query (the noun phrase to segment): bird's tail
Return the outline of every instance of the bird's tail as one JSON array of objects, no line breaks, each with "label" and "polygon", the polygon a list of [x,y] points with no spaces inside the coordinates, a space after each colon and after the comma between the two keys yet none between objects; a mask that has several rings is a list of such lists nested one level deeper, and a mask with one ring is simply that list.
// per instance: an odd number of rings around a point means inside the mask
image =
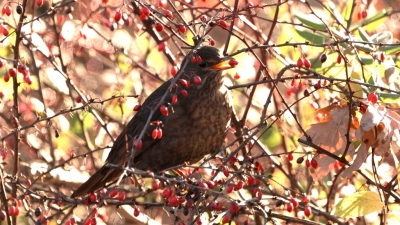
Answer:
[{"label": "bird's tail", "polygon": [[73,198],[85,195],[91,192],[101,188],[105,186],[107,182],[111,182],[117,180],[122,173],[123,172],[112,168],[111,168],[103,166],[84,183],[76,190],[74,192],[71,196],[71,198]]}]

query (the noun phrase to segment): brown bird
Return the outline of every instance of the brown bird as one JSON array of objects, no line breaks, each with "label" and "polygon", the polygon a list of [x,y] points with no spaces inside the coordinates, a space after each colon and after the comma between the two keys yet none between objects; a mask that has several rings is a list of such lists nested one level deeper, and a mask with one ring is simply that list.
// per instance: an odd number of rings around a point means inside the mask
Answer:
[{"label": "brown bird", "polygon": [[[140,134],[145,126],[151,111],[161,100],[162,96],[167,93],[166,97],[162,102],[161,107],[165,106],[168,110],[168,116],[165,110],[156,109],[150,121],[159,121],[163,134],[161,138],[153,138],[152,134],[157,125],[153,124],[148,127],[142,139],[142,147],[134,152],[133,162],[130,163],[134,168],[158,172],[187,162],[196,163],[206,155],[214,152],[223,145],[224,139],[230,124],[230,119],[232,108],[230,93],[223,84],[222,77],[222,70],[231,68],[228,62],[233,58],[221,57],[219,52],[215,47],[204,46],[186,57],[182,65],[188,62],[180,78],[186,80],[190,85],[185,84],[185,81],[179,81],[170,89],[172,79],[168,80],[153,92],[145,101],[139,110],[126,127],[126,132],[122,132],[115,141],[107,159],[107,163],[125,166],[134,141]],[[117,180],[121,175],[123,171],[113,168],[103,166],[74,192],[71,197],[82,196],[103,187],[108,183]],[[129,144],[126,145],[126,138]]]}]

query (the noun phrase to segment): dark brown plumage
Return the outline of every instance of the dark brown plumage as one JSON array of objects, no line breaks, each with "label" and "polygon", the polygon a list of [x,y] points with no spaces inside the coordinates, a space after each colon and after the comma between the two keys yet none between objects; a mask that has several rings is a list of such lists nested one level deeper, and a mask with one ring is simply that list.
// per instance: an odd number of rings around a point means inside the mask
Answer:
[{"label": "dark brown plumage", "polygon": [[[190,62],[191,53],[186,57],[182,65],[189,61],[180,78],[191,82],[189,89],[177,81],[175,88],[169,89],[172,79],[167,81],[154,91],[145,101],[140,109],[127,125],[126,133],[122,132],[115,141],[106,162],[117,165],[126,166],[126,160],[133,143],[133,138],[139,135],[144,127],[151,110],[160,100],[163,95],[168,92],[163,104],[168,107],[169,115],[165,117],[157,108],[151,121],[162,121],[163,138],[154,140],[151,135],[156,126],[151,124],[147,129],[142,141],[142,149],[136,150],[132,166],[142,170],[150,170],[154,172],[158,172],[187,162],[194,163],[198,161],[208,154],[215,152],[223,143],[230,121],[232,110],[230,93],[225,87],[222,82],[221,70],[230,68],[226,62],[231,58],[222,58],[216,48],[205,46],[198,49],[196,54],[202,58],[202,63],[194,63]],[[123,171],[103,166],[70,196],[74,197],[81,196],[105,186],[109,182],[117,180]],[[199,85],[193,84],[193,79],[196,75],[200,77],[202,81]],[[178,95],[178,101],[171,104],[174,93]],[[182,95],[181,90],[187,90],[187,97]],[[125,138],[128,138],[128,145],[125,144]]]}]

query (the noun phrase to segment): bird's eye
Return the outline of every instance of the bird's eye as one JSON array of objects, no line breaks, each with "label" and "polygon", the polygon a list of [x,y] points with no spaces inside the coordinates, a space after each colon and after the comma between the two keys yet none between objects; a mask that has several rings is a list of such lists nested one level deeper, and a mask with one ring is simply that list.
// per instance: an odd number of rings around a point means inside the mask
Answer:
[{"label": "bird's eye", "polygon": [[202,68],[206,67],[207,65],[207,63],[203,61],[200,63],[199,62],[199,66]]}]

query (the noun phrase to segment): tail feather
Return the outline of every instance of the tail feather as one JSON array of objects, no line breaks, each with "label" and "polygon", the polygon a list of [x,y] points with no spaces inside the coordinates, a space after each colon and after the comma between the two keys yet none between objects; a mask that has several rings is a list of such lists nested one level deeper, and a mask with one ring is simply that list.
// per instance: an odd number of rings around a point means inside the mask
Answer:
[{"label": "tail feather", "polygon": [[101,188],[105,186],[107,182],[111,182],[117,179],[118,179],[121,174],[121,172],[111,168],[105,167],[103,166],[84,183],[76,190],[74,192],[71,196],[71,198],[73,198],[85,195],[91,192]]}]

